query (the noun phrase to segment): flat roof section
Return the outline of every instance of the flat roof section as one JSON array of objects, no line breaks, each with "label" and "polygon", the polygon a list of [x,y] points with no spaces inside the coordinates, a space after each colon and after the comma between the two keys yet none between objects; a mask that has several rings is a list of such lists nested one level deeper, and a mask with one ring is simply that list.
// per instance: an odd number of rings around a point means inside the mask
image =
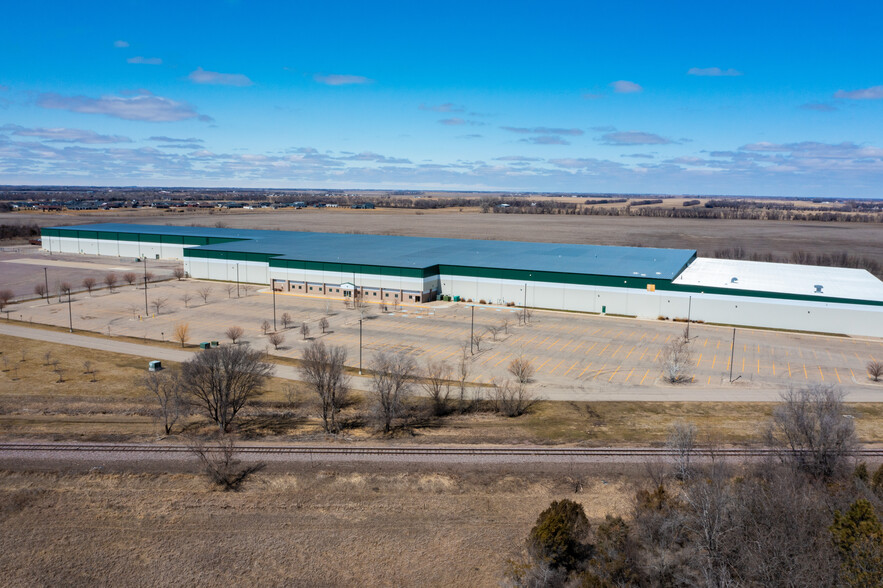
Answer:
[{"label": "flat roof section", "polygon": [[676,284],[722,288],[734,290],[748,290],[801,295],[877,301],[883,302],[883,282],[864,269],[842,268],[707,258],[697,258],[672,282]]},{"label": "flat roof section", "polygon": [[670,280],[679,274],[697,254],[691,250],[502,241],[431,238],[354,234],[246,230],[105,223],[52,228],[60,229],[150,234],[240,238],[247,240],[198,247],[203,250],[272,254],[286,260],[418,268],[425,268],[437,265],[465,266],[479,268],[539,271],[622,277],[635,277]]}]

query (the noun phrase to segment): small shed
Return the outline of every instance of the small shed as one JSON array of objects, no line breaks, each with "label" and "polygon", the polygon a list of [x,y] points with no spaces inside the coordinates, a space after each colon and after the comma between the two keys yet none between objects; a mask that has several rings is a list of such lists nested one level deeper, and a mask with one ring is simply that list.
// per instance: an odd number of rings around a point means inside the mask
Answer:
[{"label": "small shed", "polygon": [[154,372],[161,371],[163,368],[160,360],[154,360],[149,362],[148,369],[149,372]]}]

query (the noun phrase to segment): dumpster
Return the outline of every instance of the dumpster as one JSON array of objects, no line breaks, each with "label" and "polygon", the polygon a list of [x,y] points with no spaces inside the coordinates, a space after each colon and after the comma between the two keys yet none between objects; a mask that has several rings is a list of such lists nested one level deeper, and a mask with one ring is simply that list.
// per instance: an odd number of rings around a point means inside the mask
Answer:
[{"label": "dumpster", "polygon": [[209,349],[211,346],[212,345],[208,342],[201,342],[200,345],[200,349]]},{"label": "dumpster", "polygon": [[460,297],[459,295],[455,295],[453,298],[453,301],[456,302],[460,302]]},{"label": "dumpster", "polygon": [[217,341],[211,341],[211,347],[217,347],[219,346],[219,342]]},{"label": "dumpster", "polygon": [[154,360],[149,362],[148,371],[153,372],[155,372],[159,371],[163,369],[161,363],[162,362],[158,360]]}]

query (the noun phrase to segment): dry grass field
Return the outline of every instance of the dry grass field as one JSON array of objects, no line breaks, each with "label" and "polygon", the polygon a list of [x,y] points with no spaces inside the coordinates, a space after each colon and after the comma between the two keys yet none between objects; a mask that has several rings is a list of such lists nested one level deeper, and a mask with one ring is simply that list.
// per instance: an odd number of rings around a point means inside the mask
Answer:
[{"label": "dry grass field", "polygon": [[883,224],[831,222],[799,222],[756,220],[721,220],[549,215],[479,214],[476,209],[419,211],[400,209],[353,210],[341,208],[331,209],[171,212],[138,209],[55,214],[51,213],[0,213],[0,223],[36,223],[42,226],[110,222],[214,226],[219,224],[233,228],[266,229],[467,238],[697,249],[701,255],[712,255],[717,249],[741,247],[748,253],[771,254],[777,257],[789,257],[793,251],[805,251],[816,254],[846,251],[855,256],[863,256],[883,261]]}]

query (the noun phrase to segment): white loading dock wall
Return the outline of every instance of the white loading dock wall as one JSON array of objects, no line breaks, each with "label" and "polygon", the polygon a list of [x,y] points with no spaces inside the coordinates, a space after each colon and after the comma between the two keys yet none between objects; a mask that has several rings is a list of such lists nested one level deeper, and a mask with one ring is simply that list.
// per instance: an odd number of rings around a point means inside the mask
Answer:
[{"label": "white loading dock wall", "polygon": [[183,249],[196,245],[188,245],[164,243],[152,241],[84,238],[74,237],[45,236],[42,239],[42,248],[52,253],[84,254],[121,257],[147,257],[151,259],[183,259]]},{"label": "white loading dock wall", "polygon": [[192,257],[184,257],[184,269],[192,278],[259,284],[269,284],[270,282],[268,262],[232,260],[212,258]]}]

